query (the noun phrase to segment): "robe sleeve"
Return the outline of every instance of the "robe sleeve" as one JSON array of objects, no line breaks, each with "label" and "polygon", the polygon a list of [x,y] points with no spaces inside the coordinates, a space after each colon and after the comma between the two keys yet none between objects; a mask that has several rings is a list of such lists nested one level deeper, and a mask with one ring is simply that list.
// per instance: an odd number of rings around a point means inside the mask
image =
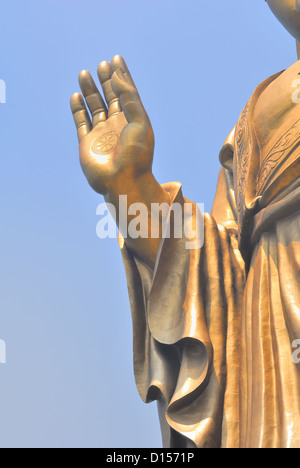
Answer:
[{"label": "robe sleeve", "polygon": [[[145,402],[158,401],[164,447],[229,447],[236,438],[239,425],[238,389],[239,381],[239,351],[240,305],[245,283],[244,264],[238,249],[237,232],[230,182],[230,168],[223,167],[220,173],[215,201],[212,214],[199,214],[194,203],[193,216],[184,222],[188,224],[184,237],[178,238],[171,236],[161,240],[154,271],[132,254],[121,236],[119,240],[126,272],[132,316],[134,369],[136,384],[141,397]],[[200,217],[203,226],[204,242],[194,248],[187,248],[187,235],[195,224],[196,211]],[[173,202],[184,206],[191,203],[183,197],[180,184],[171,183],[163,186],[171,195]]]}]

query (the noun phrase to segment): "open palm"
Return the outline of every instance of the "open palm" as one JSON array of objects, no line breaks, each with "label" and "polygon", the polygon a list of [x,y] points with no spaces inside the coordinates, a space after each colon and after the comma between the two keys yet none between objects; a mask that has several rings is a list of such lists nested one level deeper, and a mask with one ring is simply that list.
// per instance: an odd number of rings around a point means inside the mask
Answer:
[{"label": "open palm", "polygon": [[99,63],[98,74],[105,100],[102,97],[89,71],[82,71],[79,76],[79,82],[82,92],[74,94],[71,99],[71,107],[78,133],[80,160],[83,171],[89,183],[95,191],[104,195],[116,185],[125,185],[131,180],[136,179],[152,169],[152,165],[154,146],[154,138],[151,124],[125,62],[121,56],[115,56],[110,63],[106,61]]}]

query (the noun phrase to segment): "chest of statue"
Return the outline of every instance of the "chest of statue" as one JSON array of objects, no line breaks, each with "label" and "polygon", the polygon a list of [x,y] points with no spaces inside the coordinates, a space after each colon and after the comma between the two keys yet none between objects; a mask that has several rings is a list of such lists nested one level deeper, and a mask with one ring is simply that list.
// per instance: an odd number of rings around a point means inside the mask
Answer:
[{"label": "chest of statue", "polygon": [[233,176],[241,250],[244,244],[248,244],[253,216],[279,196],[295,185],[300,179],[300,109],[297,97],[300,75],[300,62],[298,62],[284,72],[271,77],[260,84],[251,97],[241,114],[235,129],[233,169]]}]

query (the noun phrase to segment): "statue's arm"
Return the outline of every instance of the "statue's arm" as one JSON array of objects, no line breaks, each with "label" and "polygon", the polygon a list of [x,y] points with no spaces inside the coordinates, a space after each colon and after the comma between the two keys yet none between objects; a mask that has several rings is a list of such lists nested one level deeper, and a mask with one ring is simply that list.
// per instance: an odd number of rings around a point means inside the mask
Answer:
[{"label": "statue's arm", "polygon": [[[79,83],[83,94],[77,93],[71,97],[71,107],[78,133],[80,161],[84,173],[89,183],[95,191],[103,195],[106,201],[114,206],[117,215],[116,222],[120,226],[120,196],[127,195],[127,208],[134,203],[142,203],[149,214],[147,221],[150,233],[151,220],[150,216],[152,203],[170,203],[169,195],[156,180],[152,172],[152,166],[154,150],[154,137],[152,127],[148,116],[144,108],[138,92],[123,58],[116,55],[111,62],[101,62],[98,68],[98,74],[104,97],[102,97],[89,72],[83,70],[79,76]],[[159,238],[152,239],[150,235],[146,238],[133,238],[129,231],[126,240],[127,247],[137,256],[151,266],[155,263],[159,242]],[[135,215],[129,215],[127,219],[128,226]]]}]

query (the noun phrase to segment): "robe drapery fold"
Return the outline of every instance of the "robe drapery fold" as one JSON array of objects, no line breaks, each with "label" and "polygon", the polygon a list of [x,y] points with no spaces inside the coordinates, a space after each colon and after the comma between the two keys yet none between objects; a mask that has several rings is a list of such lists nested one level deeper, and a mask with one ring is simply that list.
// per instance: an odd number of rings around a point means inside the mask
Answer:
[{"label": "robe drapery fold", "polygon": [[[186,250],[186,239],[168,238],[162,241],[154,272],[130,253],[120,236],[120,243],[127,276],[133,323],[134,343],[134,367],[137,386],[143,401],[148,402],[158,398],[165,414],[160,416],[162,420],[165,416],[170,431],[164,437],[166,446],[186,446],[188,440],[198,447],[219,447],[225,437],[227,445],[234,444],[239,425],[239,371],[240,310],[245,281],[244,264],[239,251],[236,235],[217,223],[211,215],[205,214],[204,220],[205,232],[205,245],[200,249]],[[170,184],[164,187],[173,194],[174,203],[186,203],[178,186]],[[226,410],[226,422],[223,418]]]},{"label": "robe drapery fold", "polygon": [[241,415],[241,446],[253,448],[300,448],[300,370],[299,363],[293,359],[293,342],[300,339],[300,213],[291,216],[277,221],[274,230],[262,234],[253,254],[245,292],[242,317],[242,354],[241,375],[242,383],[241,394],[242,398]]},{"label": "robe drapery fold", "polygon": [[[203,216],[205,238],[201,248],[186,249],[186,237],[178,238],[172,237],[161,240],[154,271],[127,250],[125,239],[119,238],[127,277],[133,324],[134,373],[138,390],[144,402],[157,400],[165,447],[253,448],[300,447],[300,365],[293,355],[295,341],[300,339],[300,125],[295,106],[284,99],[285,106],[291,105],[276,120],[270,109],[270,96],[281,96],[296,71],[300,72],[299,64],[264,81],[256,90],[242,113],[236,126],[225,142],[220,155],[223,167],[220,172],[212,213]],[[180,185],[171,183],[162,187],[171,194],[172,203],[190,203],[183,197]],[[268,125],[268,114],[273,118],[272,131],[264,132],[263,125]]]}]

